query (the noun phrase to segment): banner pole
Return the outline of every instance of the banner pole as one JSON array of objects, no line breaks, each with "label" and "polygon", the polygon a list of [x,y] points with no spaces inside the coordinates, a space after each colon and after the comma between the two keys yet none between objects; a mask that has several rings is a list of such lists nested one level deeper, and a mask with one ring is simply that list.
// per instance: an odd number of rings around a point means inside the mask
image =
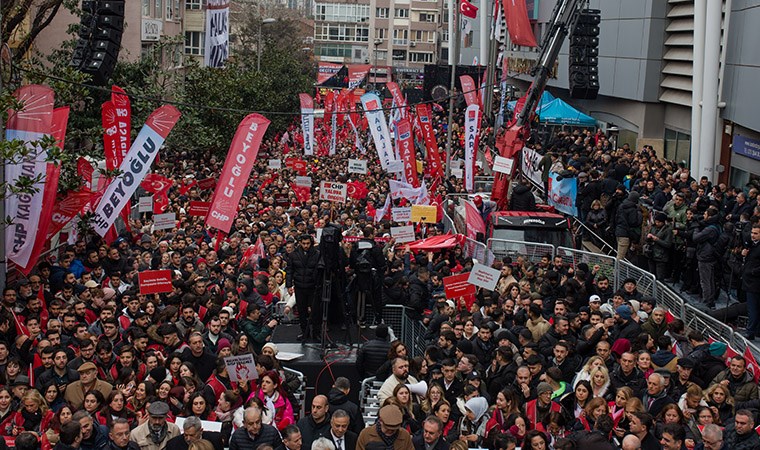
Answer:
[{"label": "banner pole", "polygon": [[456,70],[459,57],[459,44],[461,33],[461,28],[459,22],[459,10],[457,1],[451,0],[449,7],[452,12],[452,19],[454,31],[454,37],[450,36],[449,47],[449,56],[451,71],[449,97],[449,104],[447,134],[446,159],[446,178],[448,179],[451,174],[452,142],[452,132],[454,101],[454,93],[456,81]]}]

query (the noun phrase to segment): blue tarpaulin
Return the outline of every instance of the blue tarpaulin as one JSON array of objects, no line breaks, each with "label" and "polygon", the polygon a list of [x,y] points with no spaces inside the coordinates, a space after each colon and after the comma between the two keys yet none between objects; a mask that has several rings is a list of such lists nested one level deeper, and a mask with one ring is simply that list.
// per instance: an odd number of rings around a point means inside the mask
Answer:
[{"label": "blue tarpaulin", "polygon": [[[549,93],[545,91],[537,107],[536,112],[540,119],[540,123],[553,124],[588,126],[596,126],[596,119],[579,111],[559,98],[555,98]],[[511,111],[515,108],[516,101],[508,102],[508,107]]]}]

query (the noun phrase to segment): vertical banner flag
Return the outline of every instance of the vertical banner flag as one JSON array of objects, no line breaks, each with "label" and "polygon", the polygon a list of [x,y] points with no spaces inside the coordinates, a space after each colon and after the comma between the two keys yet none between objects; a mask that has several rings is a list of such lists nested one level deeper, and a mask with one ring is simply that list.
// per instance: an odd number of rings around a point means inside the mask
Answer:
[{"label": "vertical banner flag", "polygon": [[548,203],[559,211],[566,214],[577,216],[578,212],[575,200],[577,196],[577,178],[563,178],[558,181],[556,173],[551,173],[549,181],[549,194]]},{"label": "vertical banner flag", "polygon": [[140,183],[149,171],[151,166],[167,136],[179,119],[181,114],[176,108],[170,105],[165,105],[155,109],[148,118],[119,168],[122,173],[112,180],[106,189],[100,202],[94,212],[92,223],[95,230],[100,236],[104,236],[137,188]]},{"label": "vertical banner flag", "polygon": [[55,202],[50,224],[47,230],[46,239],[50,239],[63,228],[81,211],[88,205],[93,198],[95,194],[86,188],[68,193],[61,202]]},{"label": "vertical banner flag", "polygon": [[495,124],[497,129],[501,127],[504,122],[504,116],[506,103],[507,89],[508,69],[509,65],[508,63],[509,59],[506,54],[503,54],[502,59],[502,69],[500,81],[500,103],[498,115],[497,115]]},{"label": "vertical banner flag", "polygon": [[324,129],[329,132],[331,139],[329,149],[329,155],[334,155],[336,151],[336,114],[334,113],[335,109],[335,96],[334,91],[330,90],[325,97],[325,104],[323,124]]},{"label": "vertical banner flag", "polygon": [[436,138],[433,133],[430,108],[427,104],[416,104],[416,113],[418,125],[422,133],[427,151],[427,160],[429,167],[429,171],[432,177],[439,177],[444,175],[443,165],[438,150],[438,146]]},{"label": "vertical banner flag", "polygon": [[503,0],[503,7],[506,15],[507,23],[507,29],[509,33],[511,41],[515,44],[523,46],[533,47],[537,47],[537,45],[530,22],[527,11],[526,0]]},{"label": "vertical banner flag", "polygon": [[204,60],[204,66],[218,68],[223,66],[229,55],[229,0],[207,0],[206,17],[206,28]]},{"label": "vertical banner flag", "polygon": [[463,75],[459,77],[462,90],[466,103],[468,107],[472,105],[479,105],[477,90],[475,83],[470,75]]},{"label": "vertical banner flag", "polygon": [[30,263],[36,238],[39,232],[45,234],[46,230],[39,230],[41,212],[43,208],[47,170],[46,154],[40,147],[35,147],[33,142],[52,132],[54,93],[49,87],[38,85],[28,85],[20,88],[14,93],[14,97],[23,105],[21,110],[10,111],[6,131],[6,140],[23,140],[30,152],[16,163],[5,163],[5,179],[9,187],[14,186],[23,178],[34,179],[40,176],[40,181],[34,184],[37,192],[14,194],[6,191],[5,206],[5,214],[13,219],[13,223],[6,228],[5,233],[7,258],[21,267],[25,267]]},{"label": "vertical banner flag", "polygon": [[417,176],[415,151],[411,131],[411,125],[408,118],[403,118],[398,123],[398,136],[396,142],[397,150],[401,160],[404,165],[404,178],[406,183],[410,184],[415,188],[419,187],[419,181]]},{"label": "vertical banner flag", "polygon": [[314,102],[310,95],[303,93],[299,94],[301,109],[301,116],[303,136],[304,146],[304,155],[314,155]]},{"label": "vertical banner flag", "polygon": [[371,67],[371,66],[367,64],[365,65],[348,65],[348,88],[351,89],[357,88],[366,77]]},{"label": "vertical banner flag", "polygon": [[[114,170],[120,166],[131,146],[131,103],[129,98],[123,89],[114,85],[112,88],[111,100],[102,105],[102,123],[104,131],[104,148],[107,170]],[[121,216],[126,226],[129,227],[130,204],[128,202],[121,212]]]},{"label": "vertical banner flag", "polygon": [[397,83],[393,82],[389,82],[385,84],[392,96],[393,101],[397,109],[393,111],[398,111],[401,118],[406,117],[406,102]]},{"label": "vertical banner flag", "polygon": [[366,93],[361,98],[362,104],[365,111],[365,115],[371,132],[382,168],[387,171],[389,162],[393,159],[390,134],[380,99],[376,94],[370,93]]},{"label": "vertical banner flag", "polygon": [[244,189],[256,159],[262,140],[270,121],[260,114],[250,114],[243,119],[239,125],[232,142],[216,188],[213,195],[209,212],[206,218],[206,225],[213,227],[225,233],[229,233]]},{"label": "vertical banner flag", "polygon": [[486,225],[480,213],[474,204],[469,201],[465,201],[465,217],[467,236],[472,239],[477,239],[477,233],[481,233],[485,236],[486,230]]},{"label": "vertical banner flag", "polygon": [[89,190],[92,190],[92,186],[94,169],[92,165],[87,159],[83,157],[79,157],[77,161],[77,172],[78,176],[82,179],[84,187]]},{"label": "vertical banner flag", "polygon": [[480,112],[480,107],[476,103],[468,106],[466,110],[465,123],[465,187],[468,192],[474,192],[474,187],[475,157],[478,134],[478,127]]}]

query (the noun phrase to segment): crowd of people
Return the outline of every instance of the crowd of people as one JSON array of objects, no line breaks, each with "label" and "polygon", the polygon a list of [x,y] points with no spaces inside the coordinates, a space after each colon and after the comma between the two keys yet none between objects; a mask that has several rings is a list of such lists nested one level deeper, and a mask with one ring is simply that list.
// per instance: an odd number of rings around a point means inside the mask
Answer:
[{"label": "crowd of people", "polygon": [[[156,230],[150,214],[136,214],[113,243],[86,232],[4,290],[0,320],[0,434],[17,449],[96,450],[265,450],[270,449],[363,450],[568,449],[760,449],[760,439],[754,430],[758,405],[758,387],[741,355],[724,362],[725,344],[707,342],[698,330],[687,332],[679,319],[668,321],[664,310],[637,291],[634,279],[617,288],[595,267],[569,266],[548,257],[537,264],[506,258],[492,263],[502,274],[495,292],[479,289],[475,296],[446,300],[442,279],[471,269],[475,262],[459,247],[436,252],[413,252],[390,235],[391,217],[379,213],[390,189],[367,132],[359,132],[366,154],[357,151],[350,126],[341,127],[335,156],[301,157],[302,138],[295,124],[286,134],[265,139],[230,233],[220,234],[205,227],[203,217],[189,215],[190,202],[210,200],[213,190],[201,188],[197,181],[219,177],[225,156],[168,152],[154,172],[173,180],[167,207],[178,217],[175,229]],[[605,137],[587,130],[563,136],[547,144],[545,170],[575,171],[581,184],[578,203],[584,219],[602,234],[617,237],[621,258],[638,244],[635,228],[645,226],[638,208],[643,197],[666,212],[645,235],[654,245],[655,273],[694,278],[698,269],[706,299],[714,292],[703,282],[704,242],[716,246],[724,232],[686,211],[690,204],[704,208],[704,216],[741,224],[754,215],[745,198],[728,204],[731,190],[694,185],[686,168],[670,167],[647,150],[613,149]],[[364,343],[356,358],[359,374],[383,380],[377,421],[367,425],[351,395],[358,390],[357,380],[337,378],[328,392],[316,392],[302,418],[296,394],[301,382],[278,361],[273,334],[284,314],[300,325],[299,341],[315,340],[323,323],[321,289],[327,279],[333,287],[327,315],[331,328],[355,321],[374,327],[374,338]],[[389,340],[390,329],[381,321],[385,304],[408,305],[411,316],[427,324],[426,353],[415,358],[402,342]],[[268,159],[304,158],[313,183],[304,199],[293,186],[298,170],[269,170]],[[141,295],[138,274],[155,268],[172,270],[172,292]],[[320,201],[317,187],[320,181],[362,182],[343,204]],[[257,379],[231,382],[224,356],[254,354]],[[465,191],[460,177],[442,178],[423,171],[432,198]],[[453,161],[463,159],[463,120],[460,109],[455,116]],[[445,112],[433,111],[433,124],[442,157],[446,143]],[[443,234],[442,224],[414,224],[417,239]],[[347,173],[348,157],[369,160],[367,174]],[[486,124],[481,131],[480,144],[493,146],[498,138]],[[694,245],[699,269],[685,263]],[[755,243],[760,240],[760,228],[747,227]],[[666,239],[680,220],[670,246],[657,243]],[[667,185],[682,179],[672,199]],[[682,261],[674,258],[681,245],[687,249]],[[208,423],[221,423],[220,431],[211,430]],[[414,392],[424,380],[425,393]],[[744,286],[748,301],[754,291]],[[393,205],[410,204],[401,197]],[[755,259],[754,246],[745,257]],[[491,207],[480,199],[477,208]]]}]

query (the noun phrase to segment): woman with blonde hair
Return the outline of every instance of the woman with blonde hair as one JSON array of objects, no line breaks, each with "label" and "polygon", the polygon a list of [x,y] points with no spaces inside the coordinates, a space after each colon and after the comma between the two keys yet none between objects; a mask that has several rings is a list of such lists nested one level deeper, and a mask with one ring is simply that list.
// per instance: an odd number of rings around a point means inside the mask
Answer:
[{"label": "woman with blonde hair", "polygon": [[608,402],[609,411],[616,428],[625,415],[625,407],[629,399],[635,396],[634,395],[633,391],[629,386],[624,386],[616,390],[614,400]]},{"label": "woman with blonde hair", "polygon": [[19,410],[15,414],[13,421],[14,427],[14,433],[17,431],[16,435],[24,431],[32,432],[38,437],[48,429],[51,421],[55,414],[50,410],[41,394],[36,390],[29,390],[22,398]]},{"label": "woman with blonde hair", "polygon": [[712,412],[719,420],[718,425],[724,425],[730,423],[734,415],[735,407],[735,401],[728,388],[722,384],[716,383],[709,387],[704,394],[704,399]]},{"label": "woman with blonde hair", "polygon": [[604,398],[608,391],[610,384],[610,380],[609,373],[606,366],[598,366],[600,367],[593,368],[590,373],[591,377],[591,383],[594,397],[600,397]]},{"label": "woman with blonde hair", "polygon": [[214,448],[213,444],[209,441],[204,439],[200,439],[189,444],[188,449],[189,450],[214,450]]},{"label": "woman with blonde hair", "polygon": [[573,381],[573,389],[576,387],[579,381],[584,380],[591,381],[591,370],[596,367],[600,367],[605,366],[604,360],[599,356],[595,355],[590,357],[577,374]]},{"label": "woman with blonde hair", "polygon": [[[426,394],[420,405],[420,409],[425,417],[432,414],[435,407],[444,397],[444,391],[440,384],[436,382],[432,382],[429,387]],[[416,417],[420,420],[425,418]]]}]

